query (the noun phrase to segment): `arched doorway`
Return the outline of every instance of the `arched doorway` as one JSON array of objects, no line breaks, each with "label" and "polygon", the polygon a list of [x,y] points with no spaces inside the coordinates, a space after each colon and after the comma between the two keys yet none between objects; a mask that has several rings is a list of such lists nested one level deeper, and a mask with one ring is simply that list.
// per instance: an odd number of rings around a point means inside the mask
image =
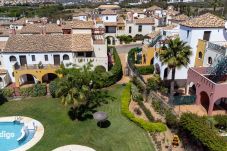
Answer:
[{"label": "arched doorway", "polygon": [[19,81],[20,81],[20,85],[34,84],[37,83],[38,80],[35,78],[36,77],[31,74],[23,74],[25,75],[21,75]]},{"label": "arched doorway", "polygon": [[52,81],[58,77],[56,74],[52,73],[47,73],[49,74],[45,74],[42,78],[42,82],[44,83],[48,83]]},{"label": "arched doorway", "polygon": [[155,72],[156,74],[160,74],[160,67],[158,63],[156,63],[155,66]]},{"label": "arched doorway", "polygon": [[153,65],[154,63],[154,59],[153,57],[150,61],[150,65]]},{"label": "arched doorway", "polygon": [[206,109],[206,110],[208,114],[210,100],[208,94],[207,93],[203,91],[203,92],[200,93],[200,102],[202,106]]},{"label": "arched doorway", "polygon": [[216,101],[215,101],[213,110],[218,111],[222,111],[220,110],[227,111],[227,98],[221,98],[219,99]]}]

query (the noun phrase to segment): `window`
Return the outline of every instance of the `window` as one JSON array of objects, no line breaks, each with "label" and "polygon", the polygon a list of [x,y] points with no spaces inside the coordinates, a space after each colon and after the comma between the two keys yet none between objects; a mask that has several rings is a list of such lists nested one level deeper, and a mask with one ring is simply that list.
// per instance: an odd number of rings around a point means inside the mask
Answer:
[{"label": "window", "polygon": [[84,57],[84,53],[82,52],[78,52],[78,57]]},{"label": "window", "polygon": [[198,58],[201,59],[202,59],[203,55],[201,51],[200,50]]},{"label": "window", "polygon": [[14,56],[10,56],[9,60],[11,61],[9,62],[13,62],[17,61],[16,57]]},{"label": "window", "polygon": [[86,57],[92,57],[92,52],[86,52]]},{"label": "window", "polygon": [[106,16],[106,20],[108,20],[108,16]]},{"label": "window", "polygon": [[131,26],[129,26],[129,33],[131,33]]},{"label": "window", "polygon": [[189,36],[190,31],[188,29],[187,31],[187,39]]},{"label": "window", "polygon": [[0,82],[3,82],[2,78],[0,76]]},{"label": "window", "polygon": [[210,57],[208,57],[208,64],[210,64],[211,66],[212,62],[212,58]]},{"label": "window", "polygon": [[69,60],[69,56],[66,54],[64,55],[63,56],[63,60]]},{"label": "window", "polygon": [[122,30],[123,28],[124,27],[119,27],[119,30]]},{"label": "window", "polygon": [[138,32],[142,32],[142,25],[139,25],[138,28]]},{"label": "window", "polygon": [[0,60],[0,65],[2,65],[1,61]]},{"label": "window", "polygon": [[204,40],[209,41],[210,37],[211,31],[204,31],[203,41]]},{"label": "window", "polygon": [[35,56],[36,55],[32,55],[32,61],[36,61]]},{"label": "window", "polygon": [[45,62],[46,61],[48,61],[48,55],[44,55]]}]

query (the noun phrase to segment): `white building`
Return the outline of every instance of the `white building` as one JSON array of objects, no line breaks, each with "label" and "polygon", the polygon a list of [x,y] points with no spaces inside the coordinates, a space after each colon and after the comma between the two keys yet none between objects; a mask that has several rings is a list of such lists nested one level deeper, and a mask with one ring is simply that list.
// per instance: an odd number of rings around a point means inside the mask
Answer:
[{"label": "white building", "polygon": [[[227,33],[225,29],[224,28],[225,21],[222,19],[216,16],[209,13],[202,15],[184,22],[180,23],[180,27],[179,36],[182,41],[187,42],[187,44],[191,46],[192,55],[190,58],[190,62],[187,68],[183,67],[179,69],[176,70],[176,73],[175,78],[180,81],[182,80],[182,81],[187,78],[187,72],[189,67],[193,67],[198,65],[197,64],[196,57],[200,50],[198,49],[200,48],[198,45],[199,40],[210,41],[226,41],[227,39]],[[171,72],[166,65],[162,65],[159,59],[159,57],[155,57],[154,64],[160,68],[160,74],[162,79],[171,79]]]}]

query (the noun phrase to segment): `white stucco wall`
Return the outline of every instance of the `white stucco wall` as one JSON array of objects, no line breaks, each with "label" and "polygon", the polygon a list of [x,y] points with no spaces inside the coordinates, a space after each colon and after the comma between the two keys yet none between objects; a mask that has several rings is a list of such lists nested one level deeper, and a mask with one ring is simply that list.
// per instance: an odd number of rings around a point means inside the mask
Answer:
[{"label": "white stucco wall", "polygon": [[[105,22],[116,22],[117,20],[117,15],[101,15],[102,21]],[[108,18],[108,19],[107,20],[107,18]]]},{"label": "white stucco wall", "polygon": [[72,34],[92,34],[92,30],[90,29],[72,29]]}]

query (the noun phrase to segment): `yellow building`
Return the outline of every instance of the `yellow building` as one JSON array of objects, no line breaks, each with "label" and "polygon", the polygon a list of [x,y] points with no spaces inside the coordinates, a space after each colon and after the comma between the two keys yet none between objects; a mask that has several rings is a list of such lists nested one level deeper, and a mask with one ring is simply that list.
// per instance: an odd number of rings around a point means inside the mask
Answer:
[{"label": "yellow building", "polygon": [[203,66],[204,56],[205,55],[206,43],[207,41],[199,39],[198,41],[196,55],[195,61],[195,65],[193,66],[198,67],[199,67]]}]

